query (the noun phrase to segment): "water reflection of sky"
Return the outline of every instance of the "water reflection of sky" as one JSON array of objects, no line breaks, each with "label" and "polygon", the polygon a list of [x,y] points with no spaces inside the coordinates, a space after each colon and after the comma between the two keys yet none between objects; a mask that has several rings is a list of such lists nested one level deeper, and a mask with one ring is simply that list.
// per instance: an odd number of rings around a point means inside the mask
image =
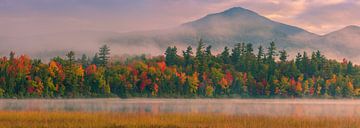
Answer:
[{"label": "water reflection of sky", "polygon": [[44,99],[28,99],[22,100],[8,99],[0,100],[0,110],[27,111],[27,110],[34,111],[76,111],[95,112],[99,111],[114,112],[145,113],[155,113],[153,114],[162,113],[214,113],[236,115],[256,115],[279,116],[356,116],[360,116],[360,100],[319,100],[311,99],[313,100],[293,99],[65,99],[58,99],[54,100]]}]

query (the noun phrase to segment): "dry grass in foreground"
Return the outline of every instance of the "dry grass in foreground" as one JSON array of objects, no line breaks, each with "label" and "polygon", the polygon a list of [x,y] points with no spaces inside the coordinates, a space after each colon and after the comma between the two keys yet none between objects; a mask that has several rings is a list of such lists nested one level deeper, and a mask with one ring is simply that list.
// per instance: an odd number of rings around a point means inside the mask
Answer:
[{"label": "dry grass in foreground", "polygon": [[353,118],[349,117],[342,118],[328,117],[277,117],[255,116],[233,116],[225,115],[203,114],[142,114],[120,113],[116,113],[100,112],[96,113],[76,112],[23,112],[1,111],[0,114],[0,127],[9,128],[14,127],[39,128],[37,127],[50,128],[57,128],[62,127],[73,128],[82,127],[86,128],[95,127],[119,128],[128,127],[137,127],[142,128],[149,127],[153,128],[164,127],[216,127],[224,128],[225,127],[268,128],[287,128],[291,127],[308,128],[312,127],[317,128],[339,128],[343,127],[350,128],[360,127],[360,117]]}]

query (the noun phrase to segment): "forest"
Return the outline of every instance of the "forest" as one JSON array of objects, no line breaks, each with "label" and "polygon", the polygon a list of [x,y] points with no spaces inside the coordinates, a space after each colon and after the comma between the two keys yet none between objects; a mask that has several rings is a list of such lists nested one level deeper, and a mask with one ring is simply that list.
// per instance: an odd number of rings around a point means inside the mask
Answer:
[{"label": "forest", "polygon": [[259,46],[255,51],[251,43],[239,43],[231,48],[226,47],[217,55],[213,55],[211,45],[206,45],[203,40],[199,40],[195,50],[189,45],[185,51],[179,52],[176,46],[171,46],[167,48],[163,55],[147,57],[143,56],[132,57],[122,61],[111,58],[109,46],[103,45],[93,57],[87,57],[84,53],[81,58],[77,58],[74,51],[67,52],[66,57],[55,57],[46,64],[39,59],[32,59],[26,55],[17,56],[14,51],[8,56],[0,57],[0,97],[5,98],[76,98],[99,97],[114,97],[129,98],[133,97],[186,98],[355,98],[360,96],[360,67],[345,59],[341,62],[327,58],[319,51],[298,53],[294,59],[290,59],[286,50],[278,50],[272,41],[268,47]]}]

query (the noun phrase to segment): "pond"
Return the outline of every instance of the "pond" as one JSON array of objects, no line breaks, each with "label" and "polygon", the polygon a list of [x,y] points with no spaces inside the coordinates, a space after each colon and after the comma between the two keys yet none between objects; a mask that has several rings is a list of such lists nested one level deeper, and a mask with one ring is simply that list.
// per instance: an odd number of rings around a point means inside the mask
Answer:
[{"label": "pond", "polygon": [[337,100],[325,99],[324,100],[320,99],[123,99],[112,98],[108,99],[0,99],[0,110],[5,111],[9,110],[14,111],[74,111],[97,112],[103,112],[101,111],[111,112],[147,113],[212,113],[236,115],[253,115],[276,116],[360,116],[360,100],[346,99]]}]

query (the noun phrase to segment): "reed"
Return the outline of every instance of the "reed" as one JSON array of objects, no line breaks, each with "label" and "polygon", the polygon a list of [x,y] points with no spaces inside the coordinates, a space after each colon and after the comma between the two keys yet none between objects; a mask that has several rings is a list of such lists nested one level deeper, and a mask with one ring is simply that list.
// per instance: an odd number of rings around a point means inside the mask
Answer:
[{"label": "reed", "polygon": [[58,128],[62,127],[73,128],[88,128],[97,127],[117,128],[128,127],[141,128],[152,127],[150,128],[159,127],[217,127],[221,128],[232,127],[263,128],[261,127],[272,128],[287,128],[291,127],[296,128],[308,128],[312,127],[321,128],[321,127],[328,128],[335,128],[346,127],[348,128],[360,126],[360,117],[311,117],[289,116],[239,116],[215,114],[180,114],[176,113],[170,114],[160,114],[138,113],[122,113],[100,112],[50,112],[28,111],[0,111],[0,128],[17,128],[21,127],[32,128],[36,128],[40,127],[45,128]]}]

